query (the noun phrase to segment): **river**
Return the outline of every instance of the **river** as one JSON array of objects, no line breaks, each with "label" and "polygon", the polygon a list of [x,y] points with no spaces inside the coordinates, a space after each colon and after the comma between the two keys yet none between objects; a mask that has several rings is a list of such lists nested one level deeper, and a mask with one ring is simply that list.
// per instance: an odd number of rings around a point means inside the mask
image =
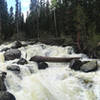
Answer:
[{"label": "river", "polygon": [[[49,67],[44,70],[39,70],[37,64],[37,63],[28,60],[32,57],[36,55],[42,56],[53,57],[81,57],[81,60],[91,60],[93,59],[89,59],[86,55],[82,54],[76,54],[71,46],[63,47],[53,46],[47,45],[40,43],[36,43],[38,44],[28,45],[29,46],[19,48],[22,54],[21,57],[25,58],[28,62],[28,64],[22,65],[18,65],[21,68],[20,69],[20,73],[16,73],[12,71],[7,70],[7,66],[9,65],[9,66],[13,64],[17,65],[18,64],[15,63],[19,60],[18,59],[7,61],[4,60],[4,52],[1,52],[0,55],[0,71],[4,71],[8,73],[7,74],[5,82],[7,89],[10,92],[16,97],[16,100],[100,100],[100,70],[93,72],[86,73],[78,71],[75,71],[69,68],[69,63],[65,62],[65,63],[47,63]],[[7,44],[3,44],[0,46],[0,50],[3,48],[7,47],[11,47],[12,43],[5,43]]]}]

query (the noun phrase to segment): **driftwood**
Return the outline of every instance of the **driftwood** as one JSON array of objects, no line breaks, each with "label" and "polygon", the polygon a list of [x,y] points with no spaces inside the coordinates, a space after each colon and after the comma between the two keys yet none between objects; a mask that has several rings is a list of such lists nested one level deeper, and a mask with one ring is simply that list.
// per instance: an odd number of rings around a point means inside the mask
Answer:
[{"label": "driftwood", "polygon": [[39,56],[35,56],[31,58],[30,61],[41,62],[69,62],[74,59],[80,59],[80,57],[76,57],[66,58],[54,57],[47,57]]}]

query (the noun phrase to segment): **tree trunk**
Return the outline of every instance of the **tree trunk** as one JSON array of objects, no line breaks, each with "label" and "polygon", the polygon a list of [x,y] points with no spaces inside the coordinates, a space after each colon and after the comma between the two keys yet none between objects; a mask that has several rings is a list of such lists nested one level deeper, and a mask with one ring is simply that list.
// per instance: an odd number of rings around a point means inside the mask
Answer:
[{"label": "tree trunk", "polygon": [[80,43],[80,32],[77,32],[77,45],[79,50],[81,50]]},{"label": "tree trunk", "polygon": [[31,58],[30,61],[43,62],[69,62],[73,59],[80,59],[80,57],[75,57],[69,58],[65,58],[53,57],[45,57],[39,56],[35,56]]}]

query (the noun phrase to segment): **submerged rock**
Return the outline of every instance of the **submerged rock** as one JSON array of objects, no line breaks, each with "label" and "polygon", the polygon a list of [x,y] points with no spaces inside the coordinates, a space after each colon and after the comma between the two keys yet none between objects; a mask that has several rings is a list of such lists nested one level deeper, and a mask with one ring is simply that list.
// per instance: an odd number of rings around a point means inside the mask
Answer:
[{"label": "submerged rock", "polygon": [[85,64],[83,64],[80,68],[81,71],[87,72],[96,71],[98,68],[97,62],[96,61],[92,61],[90,62],[89,62]]},{"label": "submerged rock", "polygon": [[12,66],[7,66],[7,70],[15,71],[20,72],[20,67],[16,65],[10,65]]},{"label": "submerged rock", "polygon": [[27,60],[23,58],[22,58],[16,63],[21,65],[28,64]]},{"label": "submerged rock", "polygon": [[48,64],[44,62],[37,62],[38,66],[38,69],[44,69],[48,68]]},{"label": "submerged rock", "polygon": [[7,60],[13,60],[21,57],[21,51],[17,49],[11,49],[7,51],[4,53],[5,60],[9,61]]},{"label": "submerged rock", "polygon": [[22,45],[23,44],[19,41],[15,41],[11,48],[16,49],[21,47]]},{"label": "submerged rock", "polygon": [[0,100],[16,100],[14,96],[14,95],[11,94],[11,93],[4,91],[0,91]]},{"label": "submerged rock", "polygon": [[83,63],[79,60],[75,59],[73,59],[70,63],[69,67],[72,69],[76,70],[80,70],[80,66],[81,67]]},{"label": "submerged rock", "polygon": [[30,73],[34,73],[34,70],[32,66],[27,66],[30,72]]}]

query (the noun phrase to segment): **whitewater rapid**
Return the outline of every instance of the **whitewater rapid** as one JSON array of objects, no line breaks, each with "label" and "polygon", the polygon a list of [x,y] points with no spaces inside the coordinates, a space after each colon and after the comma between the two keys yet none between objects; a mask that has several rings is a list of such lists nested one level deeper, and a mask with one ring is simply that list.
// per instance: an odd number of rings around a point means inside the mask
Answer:
[{"label": "whitewater rapid", "polygon": [[[16,97],[16,100],[100,100],[100,70],[93,72],[86,73],[78,71],[75,71],[69,68],[69,63],[47,63],[49,67],[50,68],[48,68],[44,70],[39,70],[37,66],[37,63],[29,61],[30,58],[36,55],[42,56],[53,57],[81,57],[81,60],[91,60],[86,55],[82,54],[76,54],[71,46],[64,47],[52,46],[47,45],[39,43],[37,44],[31,45],[27,45],[29,46],[19,48],[22,54],[21,57],[26,58],[24,59],[28,60],[28,64],[22,65],[18,65],[20,67],[20,73],[16,73],[8,70],[7,69],[8,64],[9,66],[13,64],[17,65],[16,63],[19,60],[17,59],[9,61],[5,61],[4,58],[4,52],[1,52],[0,55],[0,71],[4,71],[8,73],[7,74],[5,82],[7,89],[10,92]],[[11,47],[12,43],[7,43],[0,46],[0,50],[3,48],[7,47]]]}]

